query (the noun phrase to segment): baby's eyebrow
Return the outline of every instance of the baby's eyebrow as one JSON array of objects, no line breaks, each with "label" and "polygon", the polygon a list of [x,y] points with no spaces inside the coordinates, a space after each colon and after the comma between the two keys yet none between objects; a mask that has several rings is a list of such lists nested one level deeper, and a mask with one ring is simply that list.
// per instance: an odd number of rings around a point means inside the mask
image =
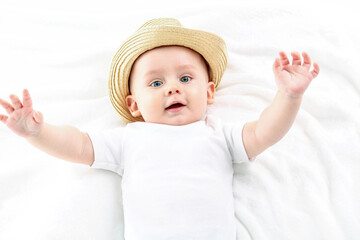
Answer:
[{"label": "baby's eyebrow", "polygon": [[[179,70],[183,69],[190,70],[194,69],[194,66],[190,64],[184,64],[177,66],[177,68],[175,69]],[[162,69],[153,69],[155,70],[151,70],[145,73],[145,76],[155,75],[156,74],[162,71],[160,70]]]},{"label": "baby's eyebrow", "polygon": [[181,64],[183,65],[179,65],[178,68],[179,69],[192,69],[195,67],[191,64]]}]

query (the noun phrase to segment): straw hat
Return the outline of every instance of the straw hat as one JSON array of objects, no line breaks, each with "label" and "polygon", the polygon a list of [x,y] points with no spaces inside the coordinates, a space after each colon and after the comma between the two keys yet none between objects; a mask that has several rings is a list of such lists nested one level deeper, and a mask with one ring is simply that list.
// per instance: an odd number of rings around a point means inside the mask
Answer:
[{"label": "straw hat", "polygon": [[172,45],[183,46],[191,49],[201,54],[208,64],[210,69],[210,78],[214,83],[216,88],[219,84],[227,65],[227,51],[225,43],[222,38],[212,33],[198,30],[184,28],[178,20],[171,18],[159,18],[150,20],[144,24],[130,37],[124,42],[114,57],[112,61],[109,80],[109,93],[112,104],[121,117],[126,123],[138,121],[144,121],[142,117],[134,118],[127,107],[125,100],[126,96],[130,94],[129,87],[129,76],[134,62],[141,54],[156,47]]}]

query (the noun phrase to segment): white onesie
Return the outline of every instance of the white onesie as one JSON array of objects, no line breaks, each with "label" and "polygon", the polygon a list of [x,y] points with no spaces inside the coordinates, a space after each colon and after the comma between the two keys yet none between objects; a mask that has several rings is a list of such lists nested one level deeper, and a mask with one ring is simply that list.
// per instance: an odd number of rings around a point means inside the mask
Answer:
[{"label": "white onesie", "polygon": [[232,162],[237,163],[249,161],[242,142],[242,130],[244,123],[236,124],[225,124],[216,117],[209,115],[204,120],[181,126],[141,122],[130,123],[123,127],[105,131],[100,133],[89,133],[94,149],[95,161],[91,167],[110,170],[122,175],[122,182],[125,240],[236,240],[236,235],[233,194],[232,187],[233,173]]}]

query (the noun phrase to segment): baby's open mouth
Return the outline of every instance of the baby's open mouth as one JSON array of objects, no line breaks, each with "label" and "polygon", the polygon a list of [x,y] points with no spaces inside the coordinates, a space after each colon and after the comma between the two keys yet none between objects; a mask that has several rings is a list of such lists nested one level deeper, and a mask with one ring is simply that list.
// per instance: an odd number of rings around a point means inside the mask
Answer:
[{"label": "baby's open mouth", "polygon": [[174,112],[179,112],[183,109],[184,109],[186,105],[184,105],[180,103],[176,103],[174,104],[173,104],[166,108],[165,110],[169,112],[176,113]]},{"label": "baby's open mouth", "polygon": [[184,106],[184,105],[180,103],[175,103],[177,104],[174,104],[166,108],[166,110],[170,109],[174,109],[179,108],[183,106]]}]

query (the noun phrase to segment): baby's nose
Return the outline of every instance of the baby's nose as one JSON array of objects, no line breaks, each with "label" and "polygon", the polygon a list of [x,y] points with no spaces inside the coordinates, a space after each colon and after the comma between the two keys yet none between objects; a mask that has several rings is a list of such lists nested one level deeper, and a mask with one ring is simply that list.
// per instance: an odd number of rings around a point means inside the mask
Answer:
[{"label": "baby's nose", "polygon": [[180,94],[181,92],[179,87],[175,84],[171,86],[170,86],[168,90],[167,91],[167,95],[170,95],[176,93]]},{"label": "baby's nose", "polygon": [[169,90],[169,92],[167,93],[172,94],[174,92],[179,93],[181,92],[177,89],[175,90]]}]

